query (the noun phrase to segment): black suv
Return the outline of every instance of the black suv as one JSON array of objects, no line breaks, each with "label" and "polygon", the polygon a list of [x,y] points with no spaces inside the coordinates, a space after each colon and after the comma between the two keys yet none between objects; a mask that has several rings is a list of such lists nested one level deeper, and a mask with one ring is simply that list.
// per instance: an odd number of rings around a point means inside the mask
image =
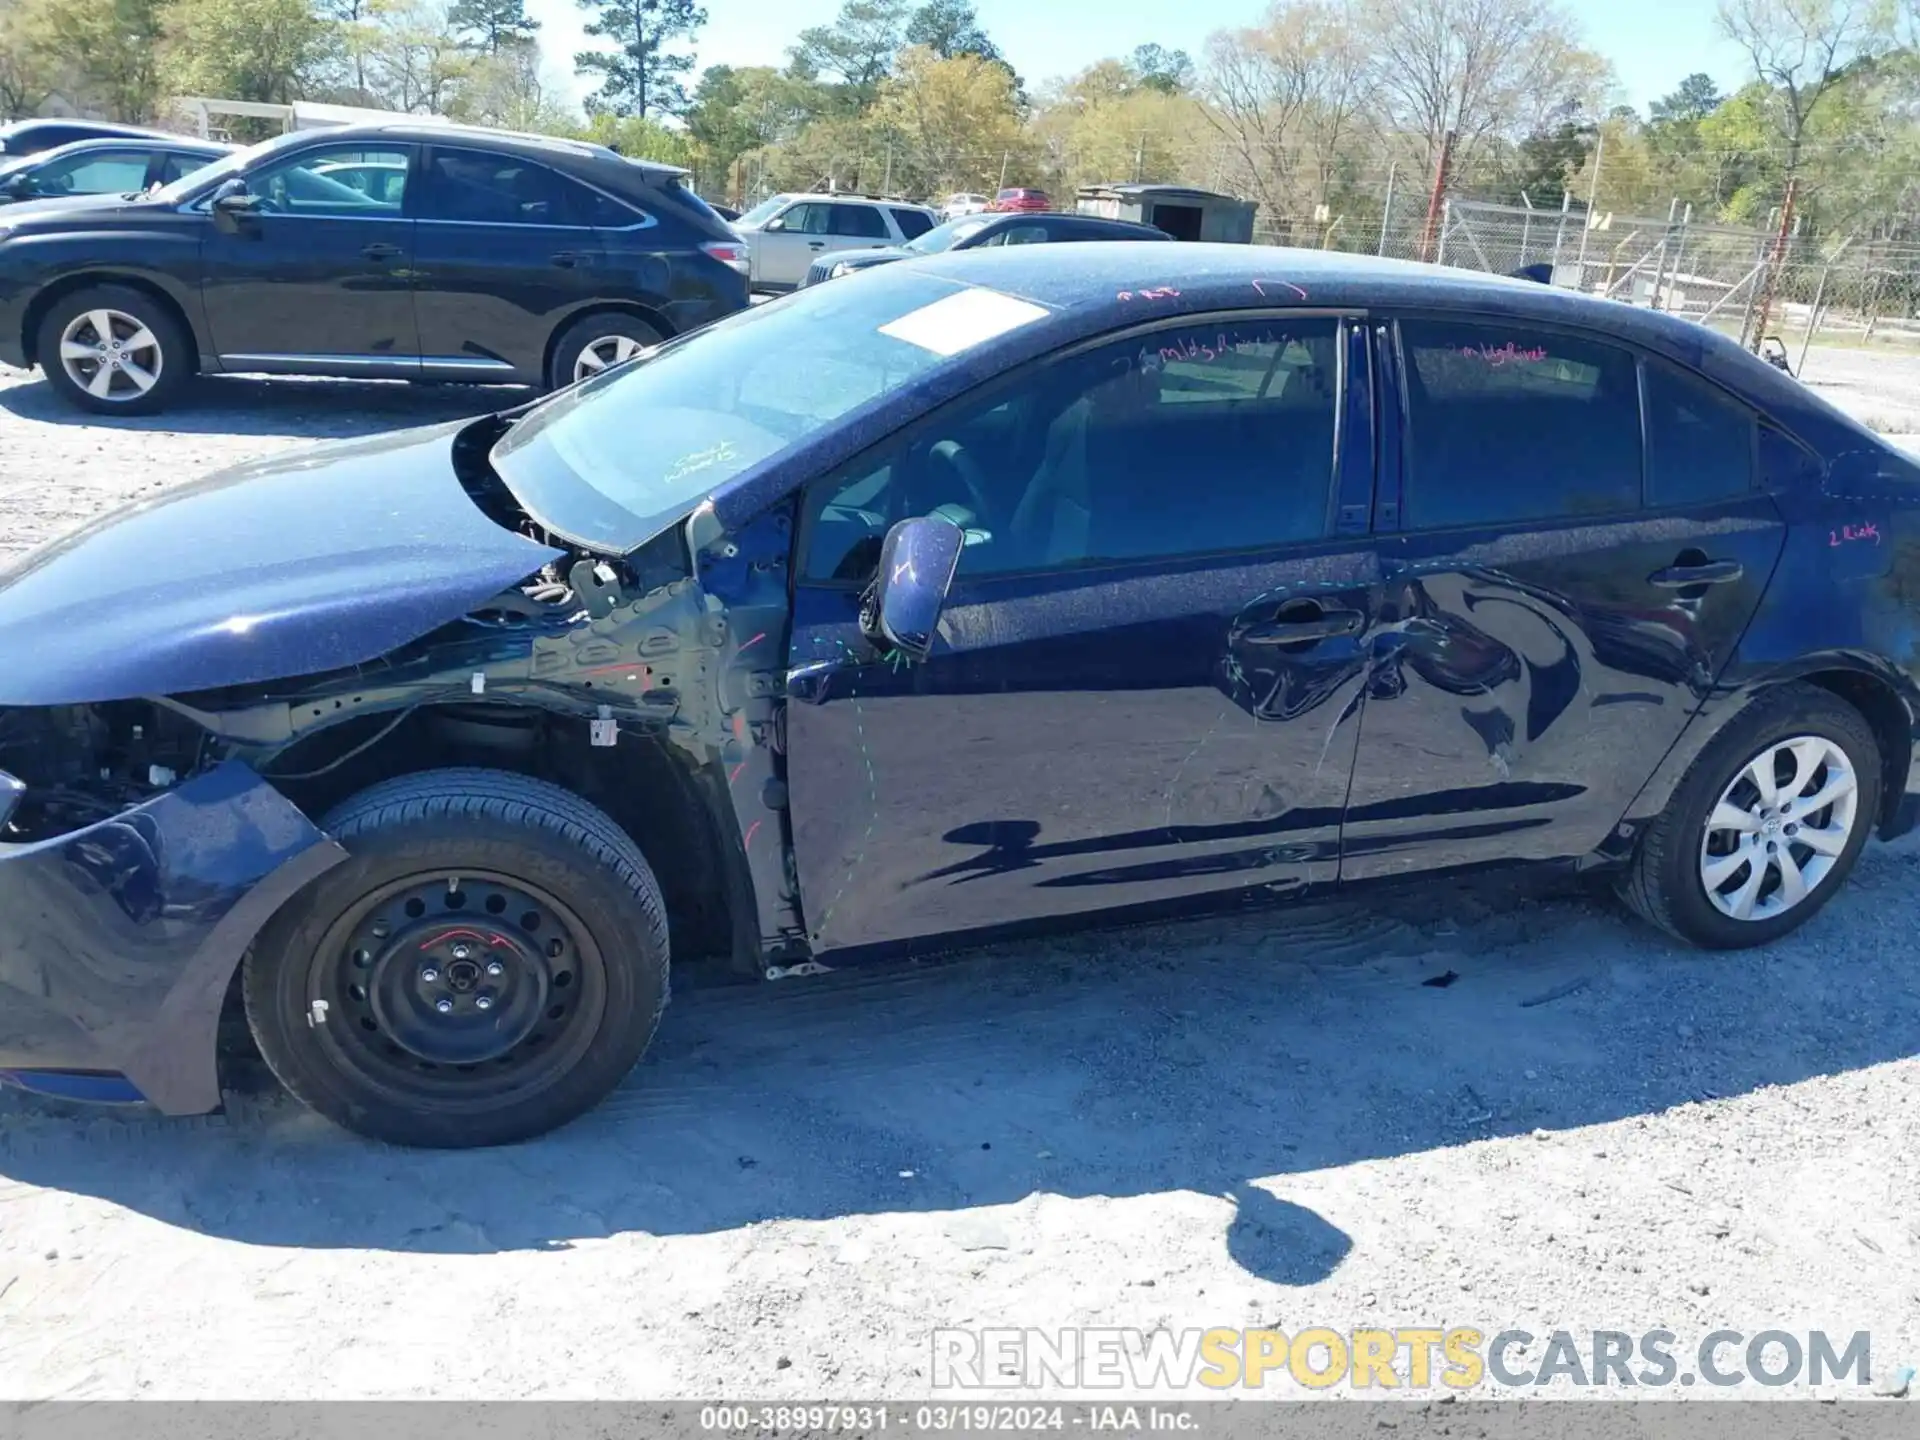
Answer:
[{"label": "black suv", "polygon": [[557,388],[747,305],[746,249],[674,168],[629,160],[599,145],[443,125],[392,123],[279,136],[145,196],[19,207],[0,215],[0,363],[41,367],[56,390],[79,406],[104,413],[160,409],[196,371],[375,377],[527,384]]}]

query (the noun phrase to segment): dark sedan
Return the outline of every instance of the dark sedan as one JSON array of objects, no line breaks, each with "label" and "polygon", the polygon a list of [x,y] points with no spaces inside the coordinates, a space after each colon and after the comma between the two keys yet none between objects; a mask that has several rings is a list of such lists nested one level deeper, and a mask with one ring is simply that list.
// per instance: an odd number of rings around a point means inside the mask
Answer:
[{"label": "dark sedan", "polygon": [[903,246],[837,253],[813,262],[801,283],[804,287],[855,272],[917,256],[977,248],[1042,243],[1097,241],[1171,241],[1173,237],[1155,226],[1062,213],[1014,214],[983,213],[960,217],[933,228]]},{"label": "dark sedan", "polygon": [[220,1102],[214,1049],[224,998],[236,984],[261,1053],[294,1094],[343,1125],[393,1141],[460,1146],[528,1137],[581,1113],[617,1084],[650,1043],[675,963],[770,980],[1009,933],[1528,864],[1608,874],[1646,920],[1700,947],[1767,944],[1837,897],[1864,844],[1915,824],[1920,602],[1905,570],[1920,546],[1920,467],[1802,386],[1697,324],[1521,281],[1317,252],[1160,243],[1011,247],[919,258],[734,316],[549,399],[469,421],[278,457],[152,497],[27,556],[0,594],[0,1066],[29,1084],[201,1112]]},{"label": "dark sedan", "polygon": [[598,145],[399,120],[282,135],[151,192],[121,200],[0,210],[0,363],[39,367],[62,398],[94,412],[131,413],[161,409],[197,370],[489,382],[559,387],[747,305],[746,248],[672,167],[629,161]]},{"label": "dark sedan", "polygon": [[154,186],[170,184],[231,153],[235,147],[217,142],[116,138],[85,140],[15,159],[0,160],[0,205],[99,195],[137,195]]},{"label": "dark sedan", "polygon": [[33,154],[83,140],[101,138],[126,139],[176,139],[180,137],[142,127],[72,118],[23,119],[0,127],[0,155],[13,156]]}]

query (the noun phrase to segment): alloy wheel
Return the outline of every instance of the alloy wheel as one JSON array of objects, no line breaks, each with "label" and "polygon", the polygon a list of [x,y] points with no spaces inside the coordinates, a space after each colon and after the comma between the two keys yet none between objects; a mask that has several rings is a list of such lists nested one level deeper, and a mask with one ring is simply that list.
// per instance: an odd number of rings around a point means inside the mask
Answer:
[{"label": "alloy wheel", "polygon": [[58,358],[70,381],[97,399],[118,403],[133,401],[152,390],[161,377],[165,361],[160,342],[143,321],[125,312],[107,308],[96,308],[74,315],[61,333]]},{"label": "alloy wheel", "polygon": [[1738,921],[1770,921],[1800,906],[1821,886],[1845,853],[1859,815],[1859,781],[1854,767],[1842,747],[1823,736],[1803,735],[1773,743],[1747,763],[1726,786],[1706,822],[1700,850],[1700,878],[1709,901],[1723,914]]},{"label": "alloy wheel", "polygon": [[575,363],[573,380],[577,381],[638,356],[648,347],[642,341],[626,335],[610,335],[593,340],[582,349]]}]

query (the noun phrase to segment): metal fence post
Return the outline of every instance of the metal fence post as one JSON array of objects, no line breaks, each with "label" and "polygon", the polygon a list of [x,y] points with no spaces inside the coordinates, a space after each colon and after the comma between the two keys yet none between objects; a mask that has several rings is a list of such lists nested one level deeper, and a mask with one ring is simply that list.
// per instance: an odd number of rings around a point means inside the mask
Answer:
[{"label": "metal fence post", "polygon": [[1571,196],[1569,190],[1563,187],[1563,200],[1558,221],[1556,227],[1552,263],[1553,269],[1556,275],[1560,267],[1563,239],[1570,207]]},{"label": "metal fence post", "polygon": [[1446,261],[1448,232],[1451,227],[1451,213],[1452,201],[1450,197],[1442,199],[1441,218],[1435,263],[1444,265]]},{"label": "metal fence post", "polygon": [[1390,163],[1380,235],[1375,255],[1384,255],[1388,237],[1394,199],[1395,182],[1397,177],[1397,160]]},{"label": "metal fence post", "polygon": [[1594,223],[1598,187],[1604,150],[1605,133],[1603,129],[1598,132],[1589,190],[1587,209],[1577,263],[1578,269],[1578,288],[1584,291],[1586,287],[1585,276],[1585,267],[1588,239]]}]

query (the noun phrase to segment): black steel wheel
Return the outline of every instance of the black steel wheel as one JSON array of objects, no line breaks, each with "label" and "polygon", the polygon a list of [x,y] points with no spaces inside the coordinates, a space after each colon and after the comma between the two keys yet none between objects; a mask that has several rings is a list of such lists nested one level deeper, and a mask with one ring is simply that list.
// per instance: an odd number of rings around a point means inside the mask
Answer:
[{"label": "black steel wheel", "polygon": [[654,877],[636,846],[603,813],[558,787],[493,770],[447,770],[387,782],[353,798],[322,823],[352,857],[316,881],[273,920],[248,959],[244,982],[250,1023],[265,1059],[291,1091],[317,1111],[360,1133],[400,1143],[451,1147],[503,1143],[541,1133],[581,1114],[620,1081],[645,1050],[666,997],[668,955],[664,909]]}]

